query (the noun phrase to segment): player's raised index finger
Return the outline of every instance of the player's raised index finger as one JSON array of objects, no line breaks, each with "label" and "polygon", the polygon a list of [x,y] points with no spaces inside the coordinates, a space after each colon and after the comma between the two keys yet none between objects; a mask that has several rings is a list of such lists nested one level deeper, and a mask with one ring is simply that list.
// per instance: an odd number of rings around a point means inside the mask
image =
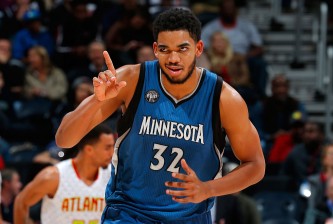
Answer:
[{"label": "player's raised index finger", "polygon": [[112,61],[110,57],[108,52],[107,51],[103,51],[103,55],[105,60],[105,62],[109,70],[115,75],[116,72]]}]

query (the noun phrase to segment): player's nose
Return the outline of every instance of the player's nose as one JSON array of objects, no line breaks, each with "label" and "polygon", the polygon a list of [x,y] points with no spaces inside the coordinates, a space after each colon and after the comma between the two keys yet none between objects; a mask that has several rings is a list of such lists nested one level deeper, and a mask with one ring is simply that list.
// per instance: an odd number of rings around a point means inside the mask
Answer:
[{"label": "player's nose", "polygon": [[178,63],[180,61],[180,57],[178,52],[174,51],[172,51],[169,56],[168,61],[169,59],[169,63]]}]

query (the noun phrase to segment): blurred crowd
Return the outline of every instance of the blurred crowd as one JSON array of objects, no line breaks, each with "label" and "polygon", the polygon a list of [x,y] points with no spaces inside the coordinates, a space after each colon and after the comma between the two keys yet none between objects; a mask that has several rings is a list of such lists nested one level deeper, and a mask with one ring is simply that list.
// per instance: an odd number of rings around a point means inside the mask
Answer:
[{"label": "blurred crowd", "polygon": [[[62,118],[66,113],[75,109],[85,98],[93,93],[92,78],[106,69],[102,52],[106,49],[110,54],[116,68],[126,64],[141,63],[147,60],[154,60],[152,26],[152,21],[158,13],[170,7],[183,7],[191,9],[202,22],[202,37],[205,47],[205,52],[197,61],[197,65],[211,70],[220,76],[241,94],[248,106],[250,119],[259,132],[267,164],[266,176],[279,178],[286,181],[284,192],[293,193],[302,203],[292,217],[299,223],[324,223],[333,213],[333,178],[331,181],[333,162],[333,147],[325,136],[323,124],[309,120],[304,104],[290,94],[290,84],[286,74],[276,74],[270,79],[267,70],[267,63],[264,59],[264,44],[260,33],[255,24],[239,15],[239,8],[246,6],[247,1],[227,0],[206,1],[166,0],[155,1],[151,0],[142,1],[130,0],[109,1],[69,0],[0,0],[0,167],[2,175],[1,209],[4,221],[12,223],[10,210],[15,196],[21,187],[31,180],[42,167],[53,164],[71,156],[69,150],[58,148],[55,143],[54,136]],[[218,213],[215,223],[247,223],[249,215],[242,214],[251,210],[246,207],[242,210]],[[245,201],[254,201],[256,193],[263,189],[258,185],[248,191],[219,200],[218,207],[224,203],[236,203],[236,208]],[[232,157],[231,149],[227,147],[224,154],[226,164],[237,163],[237,159]],[[106,121],[115,132],[117,119],[122,113],[118,111]],[[15,182],[10,197],[5,193],[6,183],[14,178]],[[262,215],[251,223],[261,223],[264,217],[257,209],[249,216]],[[281,1],[283,10],[287,11],[291,10],[291,1]],[[245,220],[233,221],[237,217]],[[271,89],[267,93],[268,85]],[[249,206],[256,206],[255,202]]]}]

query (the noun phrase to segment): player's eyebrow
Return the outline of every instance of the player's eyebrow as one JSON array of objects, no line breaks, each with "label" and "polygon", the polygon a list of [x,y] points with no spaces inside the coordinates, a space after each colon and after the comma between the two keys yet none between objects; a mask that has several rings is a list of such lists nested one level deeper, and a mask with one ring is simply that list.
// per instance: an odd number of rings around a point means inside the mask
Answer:
[{"label": "player's eyebrow", "polygon": [[[190,46],[191,45],[187,42],[183,43],[180,44],[176,46],[178,47],[178,48]],[[167,45],[163,44],[158,44],[158,48],[169,48]]]},{"label": "player's eyebrow", "polygon": [[158,44],[158,48],[168,48],[168,46],[163,44]]},{"label": "player's eyebrow", "polygon": [[178,45],[176,46],[180,48],[182,47],[186,47],[191,45],[190,44],[186,42]]}]

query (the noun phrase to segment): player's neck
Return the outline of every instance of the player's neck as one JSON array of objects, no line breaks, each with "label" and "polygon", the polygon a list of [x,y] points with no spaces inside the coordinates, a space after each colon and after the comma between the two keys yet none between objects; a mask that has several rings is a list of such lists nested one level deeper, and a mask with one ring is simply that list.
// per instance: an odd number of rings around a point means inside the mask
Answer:
[{"label": "player's neck", "polygon": [[98,174],[99,168],[87,162],[86,161],[82,156],[77,156],[77,157],[72,159],[72,164],[76,174],[79,179],[82,180],[85,184],[90,185],[94,183],[98,177]]},{"label": "player's neck", "polygon": [[198,82],[200,81],[201,73],[201,69],[196,67],[195,68],[191,77],[182,84],[173,84],[168,81],[164,75],[162,75],[162,83],[166,91],[170,94],[176,99],[178,100],[182,99],[187,96],[194,92],[197,87]]}]

